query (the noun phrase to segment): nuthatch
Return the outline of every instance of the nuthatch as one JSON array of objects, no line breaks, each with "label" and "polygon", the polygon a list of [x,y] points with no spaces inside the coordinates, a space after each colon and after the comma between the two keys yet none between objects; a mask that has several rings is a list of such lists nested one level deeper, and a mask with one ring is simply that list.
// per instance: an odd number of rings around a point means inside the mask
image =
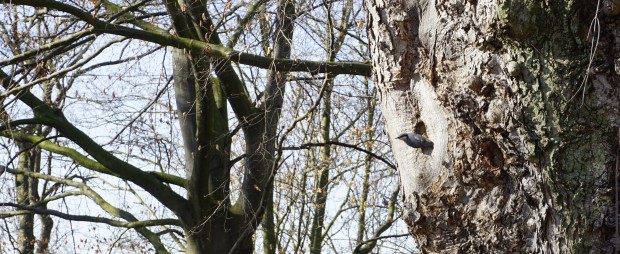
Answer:
[{"label": "nuthatch", "polygon": [[416,148],[433,148],[434,145],[433,142],[421,135],[414,132],[409,132],[411,133],[404,133],[398,136],[397,139],[399,139],[403,141],[408,145],[411,147]]}]

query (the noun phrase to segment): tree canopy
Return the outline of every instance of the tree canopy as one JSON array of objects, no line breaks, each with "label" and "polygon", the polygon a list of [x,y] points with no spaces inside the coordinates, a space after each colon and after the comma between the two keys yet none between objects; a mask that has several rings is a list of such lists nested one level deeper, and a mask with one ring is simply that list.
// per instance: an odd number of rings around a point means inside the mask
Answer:
[{"label": "tree canopy", "polygon": [[2,173],[4,191],[0,198],[2,225],[1,251],[16,249],[23,253],[92,251],[127,252],[247,253],[253,251],[297,253],[329,251],[367,253],[378,247],[410,253],[414,247],[403,225],[396,225],[402,210],[398,202],[400,187],[382,126],[367,61],[367,46],[361,3],[353,1],[183,1],[100,1],[10,0],[0,6],[3,30],[0,65],[1,90],[0,133],[3,150]]}]

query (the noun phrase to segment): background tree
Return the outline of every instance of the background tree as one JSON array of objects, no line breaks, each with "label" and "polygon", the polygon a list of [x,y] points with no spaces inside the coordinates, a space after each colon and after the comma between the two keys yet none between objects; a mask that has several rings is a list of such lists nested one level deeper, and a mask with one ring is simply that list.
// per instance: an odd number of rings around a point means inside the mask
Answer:
[{"label": "background tree", "polygon": [[608,253],[618,250],[617,218],[618,173],[618,81],[620,36],[617,1],[366,1],[370,54],[380,102],[386,121],[386,131],[392,139],[400,133],[415,130],[428,136],[435,144],[431,151],[412,149],[401,142],[392,143],[406,198],[406,221],[423,252]]},{"label": "background tree", "polygon": [[[35,204],[8,195],[1,205],[18,209],[0,213],[5,219],[15,215],[32,217],[33,213],[62,218],[56,228],[64,231],[52,237],[53,249],[70,252],[89,248],[95,253],[107,245],[109,250],[133,252],[246,253],[261,245],[266,253],[353,250],[368,252],[377,246],[400,248],[407,253],[411,252],[402,240],[390,241],[403,235],[391,228],[399,214],[396,199],[399,189],[380,127],[375,120],[374,92],[366,79],[337,76],[342,74],[369,75],[369,65],[348,60],[365,60],[365,45],[359,2],[298,3],[257,1],[253,3],[180,1],[95,2],[5,1],[2,12],[5,18],[12,17],[3,27],[7,32],[3,39],[16,47],[2,49],[3,108],[6,115],[0,128],[8,158],[44,149],[47,172],[19,167],[7,160],[5,170],[17,178],[48,181],[54,188],[38,190],[46,197],[34,197]],[[294,30],[317,42],[301,44],[296,54]],[[31,20],[48,29],[43,35],[34,34],[27,25]],[[254,243],[254,234],[262,219],[264,245]],[[73,226],[79,221],[108,224],[113,227]],[[35,242],[12,239],[9,232],[7,241],[32,248]],[[37,35],[44,40],[23,44],[19,39]],[[309,44],[322,46],[321,54],[311,55]],[[16,151],[11,141],[26,144]],[[297,60],[301,55],[322,61]],[[348,224],[357,219],[364,227]],[[5,223],[4,230],[10,232],[13,227]],[[179,48],[168,51],[164,46]],[[164,61],[161,67],[152,63]],[[172,71],[167,66],[172,58]]]}]

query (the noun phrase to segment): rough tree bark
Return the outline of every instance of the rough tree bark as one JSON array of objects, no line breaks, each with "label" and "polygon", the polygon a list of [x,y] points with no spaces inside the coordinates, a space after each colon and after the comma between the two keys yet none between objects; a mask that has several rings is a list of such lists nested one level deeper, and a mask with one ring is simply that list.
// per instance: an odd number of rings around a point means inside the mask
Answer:
[{"label": "rough tree bark", "polygon": [[[365,1],[373,76],[380,91],[379,97],[405,193],[406,220],[422,252],[499,253],[612,253],[616,213],[613,202],[618,143],[620,52],[620,22],[617,17],[620,6],[618,1],[518,1],[496,0],[464,1],[407,1],[374,0]],[[423,133],[435,143],[432,150],[413,149],[394,139],[399,133],[414,130]],[[596,49],[590,54],[591,41],[598,43]],[[590,23],[600,30],[590,30]]]}]

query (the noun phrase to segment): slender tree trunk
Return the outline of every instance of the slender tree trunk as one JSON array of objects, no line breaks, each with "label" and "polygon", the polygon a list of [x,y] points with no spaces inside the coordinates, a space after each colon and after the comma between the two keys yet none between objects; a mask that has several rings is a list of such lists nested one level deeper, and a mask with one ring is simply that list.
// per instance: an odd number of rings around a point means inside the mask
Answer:
[{"label": "slender tree trunk", "polygon": [[276,232],[274,221],[273,192],[271,191],[266,198],[266,204],[265,213],[263,219],[261,223],[263,235],[263,254],[275,254],[278,246],[277,245],[278,242]]},{"label": "slender tree trunk", "polygon": [[[295,254],[299,253],[303,253],[304,248],[305,244],[305,239],[312,239],[308,236],[312,232],[308,232],[307,228],[309,225],[308,221],[311,215],[312,208],[311,207],[311,202],[312,195],[306,195],[309,197],[302,196],[303,199],[300,206],[299,211],[299,220],[297,224],[297,229],[293,251]],[[306,158],[303,165],[307,168],[313,168],[317,167],[317,163],[316,154],[314,149],[305,150],[305,154],[304,158]],[[307,190],[309,174],[311,174],[308,171],[304,170],[301,180],[301,184],[298,188],[303,191]],[[308,133],[314,133],[315,129],[314,125],[311,125],[308,129]],[[307,142],[312,142],[312,140],[309,141],[303,140]]]},{"label": "slender tree trunk", "polygon": [[[359,200],[359,210],[358,225],[356,243],[357,245],[361,245],[365,239],[365,236],[367,232],[366,227],[366,212],[368,196],[370,192],[370,185],[369,180],[371,177],[372,162],[373,158],[371,155],[365,155],[364,171],[361,196]],[[365,149],[370,152],[373,152],[375,134],[374,136],[376,123],[375,120],[376,98],[370,96],[371,94],[368,80],[365,83],[366,92],[369,97],[367,100],[367,113],[366,140],[370,140],[366,144]],[[363,253],[368,253],[374,248],[372,247],[365,249],[369,252],[360,252]]]},{"label": "slender tree trunk", "polygon": [[[620,50],[619,21],[610,11],[595,17],[596,1],[404,1],[366,1],[368,31],[374,78],[380,91],[379,97],[403,186],[407,213],[405,219],[423,252],[502,253],[609,253],[613,251],[612,236],[617,214],[612,209],[615,163],[617,159],[620,90],[617,86]],[[414,149],[395,139],[398,134],[415,130],[435,142],[432,150]],[[597,51],[588,53],[591,37],[586,38],[592,20],[600,22],[600,31],[590,31],[598,45]],[[589,53],[594,59],[590,66]]]},{"label": "slender tree trunk", "polygon": [[49,244],[51,239],[51,235],[54,223],[53,218],[49,215],[41,215],[39,216],[42,222],[40,235],[39,238],[39,243],[37,247],[36,253],[41,254],[49,253]]},{"label": "slender tree trunk", "polygon": [[[324,235],[324,224],[329,182],[329,172],[331,164],[331,146],[322,146],[320,151],[320,162],[315,173],[315,181],[314,188],[315,192],[314,205],[315,212],[313,218],[311,227],[310,244],[310,253],[315,254],[321,253],[321,251]],[[331,95],[333,84],[333,78],[326,78],[324,82],[325,90],[323,97],[323,105],[320,132],[320,141],[326,143],[330,141],[331,115]]]},{"label": "slender tree trunk", "polygon": [[[17,239],[18,251],[19,253],[30,254],[34,253],[36,239],[34,235],[34,213],[30,213],[19,216],[18,220]],[[17,203],[21,205],[27,206],[34,202],[31,198],[32,197],[31,192],[34,179],[23,175],[16,175],[15,180],[17,199]],[[19,155],[18,169],[21,170],[30,172],[34,166],[36,159],[34,155],[35,150],[31,148],[31,144],[23,143],[19,146],[21,151],[25,151]]]},{"label": "slender tree trunk", "polygon": [[[286,72],[278,71],[277,69],[269,69],[269,77],[265,94],[268,98],[264,106],[266,120],[264,128],[266,135],[256,133],[265,139],[263,141],[267,146],[267,150],[270,154],[266,172],[269,172],[269,178],[273,179],[276,172],[276,165],[273,157],[276,152],[276,133],[283,103],[283,98],[287,81]],[[297,16],[294,4],[296,2],[289,0],[279,0],[276,21],[276,29],[273,44],[274,49],[273,54],[273,58],[290,58],[291,52],[291,41],[293,37],[294,27],[294,22]],[[278,245],[278,241],[277,234],[274,223],[274,203],[273,201],[274,189],[272,181],[267,190],[264,198],[265,212],[262,225],[265,233],[263,244],[265,253],[276,253]]]}]

